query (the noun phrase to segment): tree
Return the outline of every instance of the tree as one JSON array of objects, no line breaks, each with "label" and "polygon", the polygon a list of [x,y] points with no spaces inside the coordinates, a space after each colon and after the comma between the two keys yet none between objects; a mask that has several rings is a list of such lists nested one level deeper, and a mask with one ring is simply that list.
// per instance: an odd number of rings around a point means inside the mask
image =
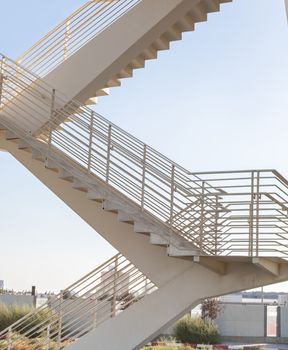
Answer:
[{"label": "tree", "polygon": [[201,309],[201,318],[204,320],[208,319],[207,318],[211,320],[215,320],[218,316],[220,309],[219,303],[218,299],[214,298],[210,298],[212,299],[205,299],[202,304]]}]

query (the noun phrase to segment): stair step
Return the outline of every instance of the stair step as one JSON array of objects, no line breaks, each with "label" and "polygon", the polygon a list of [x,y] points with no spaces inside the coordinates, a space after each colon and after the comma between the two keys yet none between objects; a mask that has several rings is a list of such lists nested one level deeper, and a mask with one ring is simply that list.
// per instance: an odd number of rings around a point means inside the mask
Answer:
[{"label": "stair step", "polygon": [[140,55],[143,59],[148,60],[156,59],[157,57],[157,51],[154,47],[150,46],[150,47],[144,50],[143,51],[141,55]]},{"label": "stair step", "polygon": [[161,235],[154,233],[150,233],[150,243],[154,245],[164,246],[168,246],[169,244],[169,239],[166,238]]},{"label": "stair step", "polygon": [[94,190],[89,190],[87,194],[87,198],[94,201],[102,202],[105,198],[104,192],[96,189],[92,189]]},{"label": "stair step", "polygon": [[119,210],[123,209],[125,205],[116,201],[110,200],[105,199],[103,202],[102,207],[104,210],[114,212],[119,212]]},{"label": "stair step", "polygon": [[96,91],[96,97],[105,96],[109,95],[110,93],[110,89],[108,88],[103,88]]},{"label": "stair step", "polygon": [[132,215],[125,213],[127,212],[120,211],[118,212],[118,216],[117,218],[119,222],[132,223],[134,224],[134,220],[135,220]]},{"label": "stair step", "polygon": [[178,26],[175,24],[166,31],[165,36],[169,41],[177,41],[182,39],[182,33]]},{"label": "stair step", "polygon": [[145,61],[142,57],[138,57],[134,59],[133,59],[129,65],[129,68],[134,69],[140,69],[145,67]]},{"label": "stair step", "polygon": [[145,234],[150,235],[151,232],[153,232],[153,229],[151,225],[139,222],[135,222],[134,225],[134,232],[137,233]]},{"label": "stair step", "polygon": [[123,69],[116,75],[118,79],[119,78],[121,79],[124,78],[129,78],[133,76],[133,70],[131,68],[127,67]]},{"label": "stair step", "polygon": [[31,149],[31,146],[24,140],[20,139],[18,143],[18,149],[22,150],[26,150]]},{"label": "stair step", "polygon": [[73,181],[73,176],[68,172],[64,169],[58,169],[58,177],[63,180],[69,181]]},{"label": "stair step", "polygon": [[155,41],[153,45],[153,47],[154,47],[158,50],[168,50],[170,47],[170,43],[165,36],[166,35],[162,35],[161,37],[156,40]]},{"label": "stair step", "polygon": [[44,162],[46,158],[41,152],[35,149],[32,149],[32,159],[37,160]]},{"label": "stair step", "polygon": [[202,5],[206,12],[208,13],[219,12],[220,10],[220,5],[219,0],[202,0],[203,5]]},{"label": "stair step", "polygon": [[19,136],[16,135],[16,134],[9,130],[6,130],[6,132],[5,136],[6,140],[18,140],[20,139]]},{"label": "stair step", "polygon": [[93,105],[97,104],[98,100],[98,98],[96,97],[93,97],[89,98],[89,99],[85,101],[85,105],[90,106],[88,105]]},{"label": "stair step", "polygon": [[203,22],[207,21],[208,15],[207,17],[207,13],[200,8],[198,4],[197,6],[194,7],[187,15],[190,19],[191,20],[195,23]]},{"label": "stair step", "polygon": [[58,168],[57,164],[50,159],[46,159],[45,164],[45,168],[56,171],[57,170],[58,172]]},{"label": "stair step", "polygon": [[121,85],[121,81],[118,79],[112,79],[110,80],[106,83],[105,88],[120,87]]},{"label": "stair step", "polygon": [[85,192],[88,191],[87,185],[83,184],[82,182],[77,179],[74,179],[73,181],[72,188],[77,189],[77,190]]},{"label": "stair step", "polygon": [[195,27],[195,23],[194,22],[189,15],[185,15],[177,24],[178,26],[182,32],[190,31],[194,31]]}]

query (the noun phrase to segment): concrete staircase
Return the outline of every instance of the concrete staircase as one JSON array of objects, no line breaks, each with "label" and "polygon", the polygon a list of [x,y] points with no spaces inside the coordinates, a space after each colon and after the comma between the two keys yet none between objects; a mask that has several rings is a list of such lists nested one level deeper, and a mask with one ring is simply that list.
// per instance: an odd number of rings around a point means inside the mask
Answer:
[{"label": "concrete staircase", "polygon": [[17,61],[39,75],[45,77],[45,81],[55,88],[66,93],[68,98],[77,100],[86,105],[94,104],[99,96],[104,96],[108,94],[110,88],[120,86],[122,79],[132,77],[134,69],[144,68],[146,60],[156,59],[159,51],[168,50],[172,41],[182,40],[182,32],[193,31],[196,23],[207,21],[208,14],[220,11],[220,5],[233,0],[156,0],[122,0],[120,1],[90,1],[69,17],[21,56]]},{"label": "concrete staircase", "polygon": [[[0,149],[6,150],[12,155],[120,252],[156,287],[152,294],[147,295],[115,317],[110,317],[81,336],[77,342],[68,345],[76,350],[92,349],[97,343],[101,349],[117,350],[138,349],[203,299],[288,280],[288,233],[288,181],[274,169],[202,173],[193,173],[185,169],[88,108],[84,106],[93,102],[94,97],[105,94],[106,88],[120,85],[120,79],[132,76],[134,68],[143,68],[146,60],[156,58],[159,50],[168,49],[171,41],[180,40],[182,32],[194,29],[194,23],[206,20],[208,13],[218,11],[221,3],[230,1],[205,0],[151,0],[90,1],[20,58],[23,64],[42,73],[44,79],[23,66],[4,56],[0,56]],[[73,28],[79,22],[79,38],[84,38],[85,18],[95,29],[94,14],[101,26],[87,40],[83,40],[71,50],[71,44],[78,40]],[[51,40],[64,56],[56,59],[51,54]],[[112,16],[106,24],[102,22],[108,11]],[[9,341],[11,332],[8,328],[6,336]],[[8,350],[12,344],[8,341]]]}]

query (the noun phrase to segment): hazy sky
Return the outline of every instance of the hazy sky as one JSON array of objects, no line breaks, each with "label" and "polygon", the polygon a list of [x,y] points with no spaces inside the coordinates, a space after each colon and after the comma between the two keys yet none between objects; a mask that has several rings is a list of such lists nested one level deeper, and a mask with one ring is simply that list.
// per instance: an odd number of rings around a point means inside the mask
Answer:
[{"label": "hazy sky", "polygon": [[[288,33],[283,0],[235,0],[223,6],[221,13],[211,14],[207,23],[197,24],[195,33],[184,33],[182,42],[173,43],[170,51],[161,52],[157,61],[148,62],[145,69],[136,71],[133,78],[123,81],[122,87],[113,89],[110,96],[101,98],[96,110],[120,126],[192,171],[211,170],[226,170],[248,168],[276,168],[288,178],[287,139],[288,121],[287,112],[288,106],[287,92],[288,70]],[[39,290],[57,290],[64,287],[116,252],[72,211],[7,154],[0,153],[1,211],[0,232],[0,279],[4,279],[8,288],[25,289],[36,283]],[[30,0],[15,0],[1,4],[0,38],[0,51],[14,59],[84,2],[80,0],[52,0],[48,1]],[[265,290],[288,290],[288,285],[265,287]]]}]

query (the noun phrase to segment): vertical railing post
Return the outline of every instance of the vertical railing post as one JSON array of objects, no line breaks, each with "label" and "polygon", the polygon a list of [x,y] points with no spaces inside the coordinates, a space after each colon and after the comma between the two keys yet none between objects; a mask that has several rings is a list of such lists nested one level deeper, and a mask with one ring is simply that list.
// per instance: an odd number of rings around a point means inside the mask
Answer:
[{"label": "vertical railing post", "polygon": [[253,242],[254,228],[254,171],[252,171],[251,174],[251,187],[250,192],[251,190],[249,209],[249,254],[252,258],[253,254],[254,246]]},{"label": "vertical railing post", "polygon": [[2,55],[0,67],[0,109],[2,105],[3,86],[4,82],[4,74],[3,70],[4,70],[3,66],[4,66],[5,59]]},{"label": "vertical railing post", "polygon": [[69,47],[70,33],[71,35],[70,30],[70,26],[71,24],[69,19],[66,23],[65,33],[64,44],[64,61],[67,60],[69,52]]},{"label": "vertical railing post", "polygon": [[60,294],[59,305],[59,313],[58,328],[57,345],[57,349],[59,350],[61,347],[62,329],[63,319],[63,311],[64,295],[62,290]]},{"label": "vertical railing post", "polygon": [[93,318],[93,328],[94,330],[97,326],[97,301],[98,303],[97,297],[97,293],[95,293],[94,307]]},{"label": "vertical railing post", "polygon": [[146,276],[144,277],[145,279],[145,285],[144,294],[146,297],[148,290],[148,281]]},{"label": "vertical railing post", "polygon": [[145,189],[146,171],[146,166],[147,150],[147,146],[148,145],[144,144],[143,151],[143,158],[142,163],[143,161],[142,168],[142,181],[141,198],[141,207],[142,211],[144,210],[145,200]]},{"label": "vertical railing post", "polygon": [[50,323],[47,327],[46,342],[46,350],[49,350],[50,348],[50,337],[51,327]]},{"label": "vertical railing post", "polygon": [[259,254],[259,221],[260,203],[260,173],[258,170],[257,174],[256,183],[256,255],[258,258]]},{"label": "vertical railing post", "polygon": [[111,149],[111,144],[112,130],[112,126],[113,125],[109,124],[108,130],[108,134],[107,151],[107,161],[106,178],[106,182],[108,185],[109,181],[110,171],[110,167]]},{"label": "vertical railing post", "polygon": [[201,253],[203,251],[203,247],[204,231],[204,220],[205,206],[205,202],[204,198],[205,194],[205,183],[203,180],[202,184],[201,193],[201,201],[200,218],[200,242],[199,240],[200,249]]},{"label": "vertical railing post", "polygon": [[52,140],[53,126],[53,121],[55,106],[55,98],[56,90],[54,89],[52,89],[51,101],[50,114],[49,127],[48,144],[47,154],[46,158],[46,162],[47,162],[49,157],[52,144]]},{"label": "vertical railing post", "polygon": [[175,166],[176,165],[172,164],[171,171],[171,180],[170,197],[170,228],[171,232],[172,232],[174,221],[174,217],[173,219],[174,214],[174,210],[175,190]]},{"label": "vertical railing post", "polygon": [[[113,279],[113,289],[112,306],[112,317],[115,317],[116,315],[116,311],[117,293],[117,287],[118,269],[118,255],[115,260],[115,269]],[[118,287],[121,288],[121,286]]]},{"label": "vertical railing post", "polygon": [[8,329],[7,339],[8,347],[7,345],[7,350],[11,350],[12,346],[12,327],[11,325]]},{"label": "vertical railing post", "polygon": [[[216,197],[215,203],[216,207],[215,214],[215,228],[214,243],[215,244],[214,251],[214,255],[216,256],[218,252],[218,224],[219,214],[218,207],[219,203],[219,199],[218,195],[214,196]],[[220,252],[219,253],[220,255]]]},{"label": "vertical railing post", "polygon": [[95,112],[91,111],[90,123],[89,128],[89,140],[88,159],[88,163],[87,168],[88,166],[88,173],[92,172],[91,171],[91,165],[92,155],[93,137],[94,117],[94,113]]},{"label": "vertical railing post", "polygon": [[0,69],[0,109],[2,106],[2,98],[3,88],[4,76],[2,72],[1,71]]}]

